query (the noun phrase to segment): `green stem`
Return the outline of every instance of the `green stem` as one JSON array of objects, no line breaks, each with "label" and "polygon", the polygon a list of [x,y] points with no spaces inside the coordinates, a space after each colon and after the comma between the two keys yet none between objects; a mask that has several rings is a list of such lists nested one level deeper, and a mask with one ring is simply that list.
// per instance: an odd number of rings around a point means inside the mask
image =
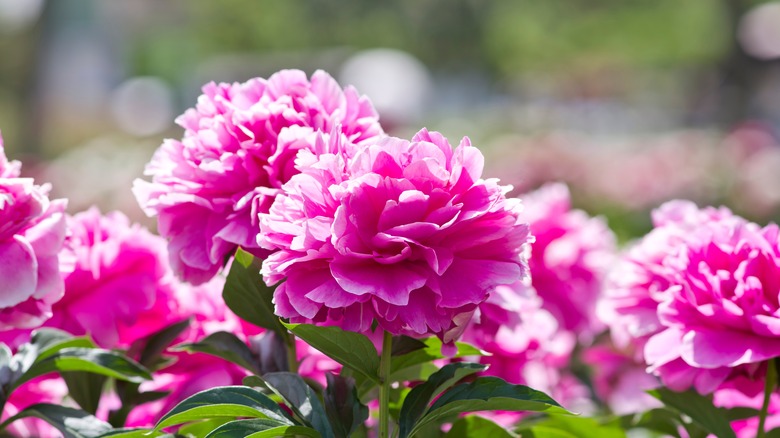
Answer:
[{"label": "green stem", "polygon": [[289,372],[293,373],[297,373],[299,364],[297,357],[297,352],[295,335],[294,335],[288,331],[287,334],[287,354],[288,366]]},{"label": "green stem", "polygon": [[773,358],[768,361],[766,375],[764,391],[764,398],[762,407],[760,413],[757,434],[757,438],[765,437],[765,424],[772,393],[777,386],[777,382],[778,378],[776,366],[776,360]]},{"label": "green stem", "polygon": [[380,382],[379,395],[379,438],[389,438],[389,413],[390,391],[390,380],[389,378],[391,361],[392,339],[392,335],[388,332],[384,331],[382,351],[380,359],[379,378]]}]

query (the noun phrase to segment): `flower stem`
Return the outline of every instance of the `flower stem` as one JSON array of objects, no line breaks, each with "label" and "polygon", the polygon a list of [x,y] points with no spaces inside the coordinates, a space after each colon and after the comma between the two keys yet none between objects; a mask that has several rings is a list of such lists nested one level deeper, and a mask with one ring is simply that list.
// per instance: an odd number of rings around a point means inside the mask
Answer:
[{"label": "flower stem", "polygon": [[772,393],[777,386],[777,382],[778,378],[776,366],[776,360],[773,358],[768,361],[766,375],[764,391],[764,398],[762,407],[760,413],[757,434],[757,438],[765,437],[765,424]]},{"label": "flower stem", "polygon": [[287,337],[286,341],[287,345],[287,356],[288,366],[289,372],[294,373],[298,372],[298,365],[296,342],[295,335],[287,331]]},{"label": "flower stem", "polygon": [[382,351],[380,359],[379,378],[380,382],[379,395],[379,438],[389,438],[389,413],[390,391],[390,380],[389,378],[391,361],[392,335],[388,332],[384,331]]}]

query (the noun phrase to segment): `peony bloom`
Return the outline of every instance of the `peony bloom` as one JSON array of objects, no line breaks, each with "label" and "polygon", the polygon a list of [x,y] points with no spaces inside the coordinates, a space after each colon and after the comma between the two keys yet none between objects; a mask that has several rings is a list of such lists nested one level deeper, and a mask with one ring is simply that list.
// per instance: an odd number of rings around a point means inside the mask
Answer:
[{"label": "peony bloom", "polygon": [[131,225],[126,216],[118,211],[102,215],[96,207],[68,218],[71,234],[67,239],[65,252],[75,260],[75,269],[65,276],[65,295],[54,307],[54,315],[45,325],[64,330],[75,335],[89,334],[103,348],[127,347],[134,341],[154,332],[175,321],[171,306],[175,306],[173,277],[169,271],[165,253],[165,241],[136,224]]},{"label": "peony bloom", "polygon": [[283,70],[266,79],[257,78],[241,84],[206,84],[195,108],[187,110],[176,122],[185,129],[183,140],[167,140],[155,154],[145,173],[153,177],[151,182],[136,180],[133,191],[147,215],[158,216],[159,233],[168,240],[172,267],[179,277],[196,284],[212,278],[238,246],[256,255],[265,256],[255,240],[259,229],[257,218],[259,213],[266,213],[283,184],[298,172],[293,163],[299,149],[312,149],[311,134],[321,131],[328,133],[336,129],[352,143],[372,141],[383,134],[377,115],[368,99],[351,87],[343,89],[324,71],[316,71],[309,81],[301,70]]},{"label": "peony bloom", "polygon": [[0,330],[19,328],[25,329],[37,327],[51,316],[51,306],[63,295],[63,282],[60,276],[60,269],[66,269],[59,256],[66,234],[65,214],[66,200],[48,200],[49,185],[35,185],[32,179],[19,177],[21,166],[19,162],[7,160],[0,135],[0,261]]},{"label": "peony bloom", "polygon": [[619,341],[635,340],[644,351],[644,358],[650,370],[660,376],[664,384],[674,389],[684,389],[692,386],[702,393],[710,393],[736,372],[754,374],[758,363],[780,355],[778,295],[780,291],[780,241],[778,227],[774,224],[762,228],[730,213],[727,209],[698,208],[690,202],[674,201],[663,205],[654,215],[655,229],[632,250],[619,268],[615,270],[603,309],[606,317],[612,317]]},{"label": "peony bloom", "polygon": [[531,232],[535,237],[529,262],[532,284],[542,301],[543,307],[555,316],[562,328],[575,333],[587,339],[591,338],[605,326],[596,318],[596,302],[601,292],[603,279],[614,258],[615,248],[615,237],[602,218],[592,218],[580,210],[572,210],[568,188],[563,184],[549,184],[537,190],[522,196],[525,207],[522,218],[530,224]]},{"label": "peony bloom", "polygon": [[547,311],[542,308],[542,302],[533,289],[522,282],[517,282],[513,285],[497,287],[487,300],[481,304],[475,317],[464,333],[463,340],[491,354],[479,358],[480,362],[490,366],[484,374],[499,377],[511,383],[528,385],[552,395],[558,401],[567,405],[564,395],[567,391],[564,385],[560,385],[564,379],[562,371],[569,363],[576,339],[572,333],[560,329],[558,321]]},{"label": "peony bloom", "polygon": [[260,214],[261,234],[257,237],[263,248],[278,250],[264,261],[262,271],[266,284],[280,283],[274,297],[277,314],[292,321],[337,325],[347,330],[368,333],[375,319],[382,330],[414,336],[436,334],[448,345],[459,336],[479,304],[499,285],[512,284],[527,275],[526,261],[520,250],[530,239],[527,225],[520,220],[521,201],[504,197],[509,188],[494,179],[482,180],[483,155],[465,139],[454,151],[444,136],[422,130],[410,141],[390,137],[352,151],[335,136],[330,136],[330,153],[301,152],[295,164],[301,173],[291,178],[266,214]]}]

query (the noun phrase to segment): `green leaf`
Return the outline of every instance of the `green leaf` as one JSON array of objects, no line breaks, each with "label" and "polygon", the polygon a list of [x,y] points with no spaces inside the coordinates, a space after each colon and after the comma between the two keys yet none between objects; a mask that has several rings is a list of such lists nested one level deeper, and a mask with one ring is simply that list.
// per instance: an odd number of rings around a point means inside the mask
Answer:
[{"label": "green leaf", "polygon": [[668,408],[665,407],[648,410],[639,414],[631,414],[621,417],[621,423],[625,429],[634,428],[642,428],[661,433],[666,436],[675,437],[679,437],[679,428],[682,423],[679,413]]},{"label": "green leaf", "polygon": [[293,425],[281,424],[275,421],[266,419],[250,419],[248,420],[239,420],[229,422],[211,431],[205,438],[251,438],[294,437],[301,436],[313,438],[321,438],[321,435],[315,430],[309,427]]},{"label": "green leaf", "polygon": [[95,438],[110,430],[111,426],[92,415],[80,410],[52,404],[42,403],[29,406],[4,422],[1,429],[17,420],[24,418],[33,417],[39,418],[47,422],[61,432],[65,438]]},{"label": "green leaf", "polygon": [[656,398],[666,405],[691,418],[693,422],[718,438],[737,438],[730,425],[726,409],[716,407],[709,398],[700,395],[693,390],[682,392],[674,392],[664,387],[653,390],[647,392]]},{"label": "green leaf", "polygon": [[151,379],[150,372],[136,362],[118,353],[106,350],[90,348],[69,347],[62,349],[40,361],[38,361],[14,383],[14,388],[34,378],[51,372],[84,371],[136,383]]},{"label": "green leaf", "polygon": [[288,407],[308,425],[318,431],[323,438],[335,438],[334,433],[325,410],[315,392],[308,386],[300,375],[287,372],[276,372],[263,375],[263,379],[272,391],[284,399]]},{"label": "green leaf", "polygon": [[353,332],[345,331],[338,327],[330,326],[326,327],[303,324],[288,324],[283,325],[313,347],[337,362],[352,369],[373,382],[378,383],[379,358],[376,349],[371,341],[364,335]]},{"label": "green leaf", "polygon": [[444,434],[444,438],[468,438],[479,437],[502,438],[515,438],[518,436],[495,423],[485,418],[477,416],[467,416],[456,421],[448,433]]},{"label": "green leaf", "polygon": [[228,386],[213,388],[197,393],[181,402],[159,420],[154,429],[159,430],[166,427],[196,421],[223,417],[236,418],[240,417],[267,418],[289,425],[294,424],[287,414],[283,411],[277,403],[262,393],[246,386]]},{"label": "green leaf", "polygon": [[190,326],[190,318],[185,320],[172,324],[154,333],[134,342],[130,349],[129,355],[133,357],[138,357],[138,362],[144,366],[151,369],[157,369],[163,362],[163,353],[180,334]]},{"label": "green leaf", "polygon": [[118,429],[113,429],[99,436],[98,438],[154,438],[173,438],[173,435],[162,432],[153,431],[152,429],[144,428],[120,428]]},{"label": "green leaf", "polygon": [[530,435],[536,437],[544,437],[571,436],[579,438],[626,438],[626,433],[620,426],[619,420],[604,424],[592,418],[568,415],[550,415],[549,417],[536,423],[531,425],[527,430],[521,427],[522,436]]},{"label": "green leaf", "polygon": [[37,352],[37,360],[40,361],[50,356],[64,348],[80,347],[83,348],[95,348],[96,346],[90,338],[86,337],[74,337],[68,333],[57,329],[49,328],[42,328],[34,331],[31,338],[30,343]]},{"label": "green leaf", "polygon": [[235,254],[234,260],[229,271],[223,291],[223,298],[227,306],[239,317],[255,325],[286,335],[286,331],[282,325],[280,319],[275,315],[272,301],[274,289],[266,286],[260,273],[261,262],[247,252],[239,248]]},{"label": "green leaf", "polygon": [[485,365],[463,362],[459,362],[446,365],[436,372],[424,383],[413,388],[406,397],[402,406],[399,419],[400,436],[404,437],[408,435],[418,421],[426,412],[429,404],[436,396],[462,379],[466,376],[476,373],[485,369]]},{"label": "green leaf", "polygon": [[[405,369],[414,366],[431,362],[435,360],[446,358],[441,352],[442,344],[441,340],[436,337],[430,337],[423,340],[424,348],[417,349],[411,352],[391,359],[391,381],[398,381],[393,377]],[[471,345],[464,343],[456,342],[457,351],[454,356],[448,358],[457,358],[467,356],[482,356],[487,353]]]},{"label": "green leaf", "polygon": [[362,424],[367,420],[369,413],[368,408],[359,401],[355,385],[354,379],[347,378],[330,373],[326,373],[327,386],[323,396],[326,412],[337,438],[347,438]]},{"label": "green leaf", "polygon": [[175,350],[183,351],[204,353],[221,358],[238,365],[246,369],[254,374],[259,374],[260,370],[252,352],[247,345],[234,334],[226,332],[216,332],[195,343],[184,344],[175,346]]},{"label": "green leaf", "polygon": [[501,379],[493,377],[480,377],[473,382],[455,386],[443,394],[433,404],[428,411],[414,426],[408,434],[400,434],[400,438],[407,438],[415,435],[419,429],[428,423],[467,412],[490,410],[525,411],[556,413],[569,413],[551,398],[542,392],[534,390],[526,386],[509,384]]},{"label": "green leaf", "polygon": [[72,372],[64,372],[60,374],[67,385],[70,397],[85,411],[94,415],[97,411],[104,385],[107,379],[105,376],[97,376],[93,374],[81,371],[76,371]]}]

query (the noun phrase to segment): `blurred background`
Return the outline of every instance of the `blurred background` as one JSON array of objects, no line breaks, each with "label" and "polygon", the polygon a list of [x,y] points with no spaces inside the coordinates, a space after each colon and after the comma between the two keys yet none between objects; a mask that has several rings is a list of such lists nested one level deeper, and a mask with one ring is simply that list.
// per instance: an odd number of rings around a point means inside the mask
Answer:
[{"label": "blurred background", "polygon": [[202,85],[210,81],[243,81],[285,68],[324,69],[344,84],[352,84],[373,100],[389,133],[407,137],[423,126],[443,132],[453,143],[466,134],[487,156],[487,174],[514,185],[518,194],[552,180],[569,182],[577,206],[607,217],[619,236],[625,239],[649,229],[648,211],[668,199],[685,196],[703,204],[724,204],[760,223],[780,219],[780,1],[720,0],[397,0],[393,1],[337,0],[0,0],[0,125],[9,157],[24,161],[23,173],[52,183],[54,196],[69,197],[72,213],[98,203],[104,210],[121,209],[137,220],[145,221],[129,190],[163,137],[181,138],[182,131],[172,120],[195,103]]}]

